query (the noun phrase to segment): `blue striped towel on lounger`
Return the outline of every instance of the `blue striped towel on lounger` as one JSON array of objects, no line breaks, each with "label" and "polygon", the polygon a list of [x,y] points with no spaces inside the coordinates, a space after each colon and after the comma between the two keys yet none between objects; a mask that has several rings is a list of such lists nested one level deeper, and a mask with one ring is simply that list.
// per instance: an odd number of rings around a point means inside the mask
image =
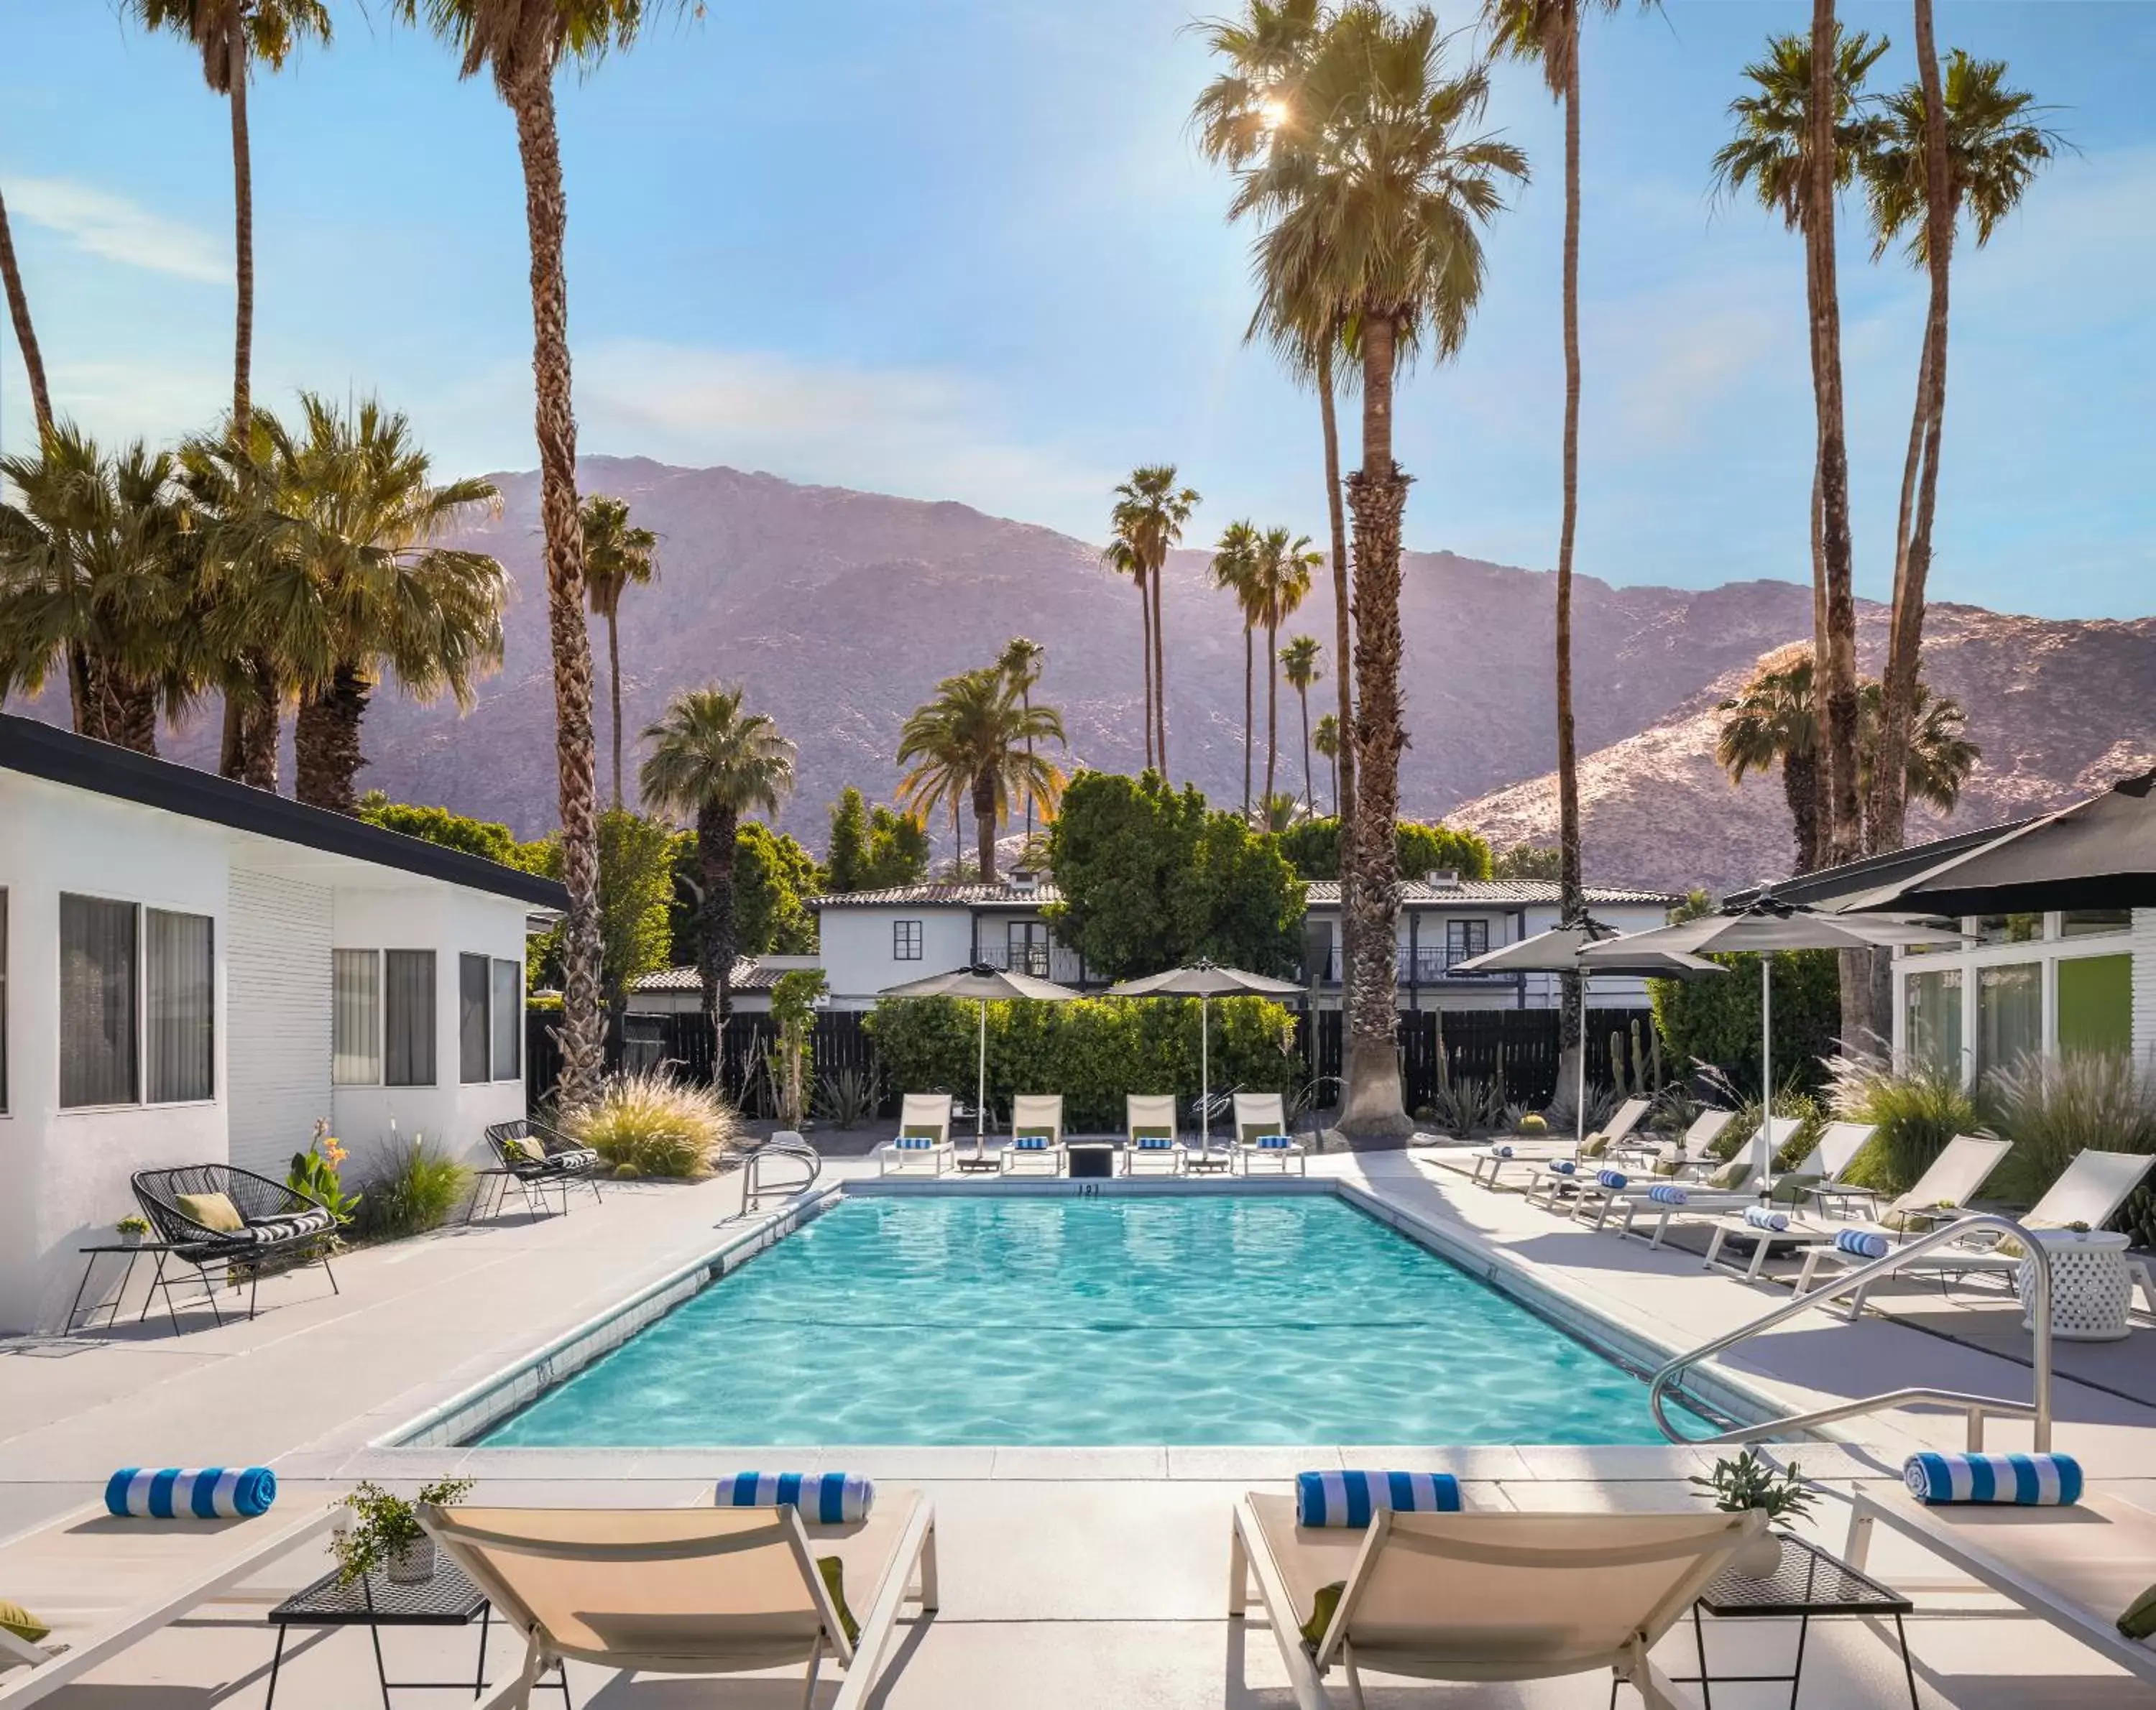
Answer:
[{"label": "blue striped towel on lounger", "polygon": [[1460,1512],[1461,1499],[1457,1477],[1447,1472],[1302,1472],[1296,1477],[1297,1524],[1304,1527],[1358,1528],[1368,1526],[1373,1513],[1382,1509],[1397,1512]]},{"label": "blue striped towel on lounger", "polygon": [[805,1523],[831,1525],[859,1522],[867,1517],[873,1502],[874,1485],[869,1479],[839,1472],[813,1475],[747,1472],[720,1479],[716,1487],[716,1505],[721,1508],[794,1507]]},{"label": "blue striped towel on lounger", "polygon": [[1600,1185],[1613,1191],[1620,1190],[1629,1185],[1629,1176],[1624,1172],[1612,1169],[1604,1169],[1599,1172],[1596,1180]]},{"label": "blue striped towel on lounger", "polygon": [[1578,1165],[1573,1160],[1560,1160],[1549,1162],[1546,1167],[1551,1173],[1568,1176],[1576,1175]]},{"label": "blue striped towel on lounger", "polygon": [[1783,1232],[1788,1230],[1790,1220],[1788,1212],[1765,1206],[1753,1206],[1745,1207],[1743,1221],[1752,1228],[1774,1232]]},{"label": "blue striped towel on lounger", "polygon": [[1490,1155],[1502,1159],[1508,1159],[1515,1156],[1515,1149],[1512,1145],[1502,1144],[1490,1148]]},{"label": "blue striped towel on lounger", "polygon": [[892,1143],[896,1149],[908,1151],[926,1151],[934,1149],[940,1143],[932,1137],[922,1135],[906,1135],[901,1134]]},{"label": "blue striped towel on lounger", "polygon": [[1020,1135],[1014,1138],[1014,1145],[1015,1149],[1023,1152],[1045,1152],[1050,1144],[1049,1138],[1044,1135]]},{"label": "blue striped towel on lounger", "polygon": [[1688,1203],[1688,1195],[1683,1188],[1667,1184],[1659,1184],[1648,1188],[1646,1196],[1650,1201],[1665,1206],[1681,1206]]},{"label": "blue striped towel on lounger", "polygon": [[1164,1151],[1173,1149],[1177,1143],[1171,1138],[1164,1136],[1141,1135],[1133,1142],[1137,1149],[1150,1151]]},{"label": "blue striped towel on lounger", "polygon": [[108,1482],[104,1497],[109,1513],[116,1517],[171,1519],[258,1517],[270,1508],[277,1492],[275,1472],[265,1467],[182,1469],[146,1469],[130,1467],[114,1472]]},{"label": "blue striped towel on lounger", "polygon": [[1875,1260],[1885,1257],[1892,1247],[1887,1236],[1877,1231],[1861,1229],[1843,1229],[1836,1233],[1834,1246],[1840,1252],[1867,1260]]},{"label": "blue striped towel on lounger", "polygon": [[1282,1134],[1267,1134],[1258,1136],[1255,1143],[1258,1149],[1277,1151],[1291,1149],[1296,1145],[1292,1137]]},{"label": "blue striped towel on lounger", "polygon": [[2061,1453],[1948,1453],[1928,1451],[1912,1455],[1904,1464],[1904,1482],[1917,1502],[1927,1504],[1970,1503],[2033,1506],[2066,1506],[2076,1503],[2084,1486],[2082,1470],[2073,1457]]}]

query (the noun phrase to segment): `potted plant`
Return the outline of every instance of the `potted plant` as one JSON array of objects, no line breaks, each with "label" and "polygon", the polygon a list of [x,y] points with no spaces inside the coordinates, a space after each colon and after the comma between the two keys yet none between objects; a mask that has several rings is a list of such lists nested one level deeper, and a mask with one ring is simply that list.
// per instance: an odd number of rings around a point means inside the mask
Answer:
[{"label": "potted plant", "polygon": [[[1757,1510],[1766,1514],[1769,1525],[1785,1518],[1803,1518],[1809,1513],[1816,1496],[1802,1483],[1799,1466],[1794,1461],[1785,1471],[1778,1472],[1748,1447],[1739,1457],[1718,1460],[1710,1477],[1693,1476],[1691,1482],[1713,1492],[1717,1510],[1735,1513]],[[1763,1579],[1772,1577],[1780,1564],[1781,1538],[1769,1531],[1747,1544],[1732,1559],[1732,1569],[1743,1577]]]},{"label": "potted plant", "polygon": [[131,1247],[139,1246],[149,1236],[151,1228],[146,1218],[139,1215],[131,1214],[121,1219],[115,1226],[116,1232],[121,1244]]},{"label": "potted plant", "polygon": [[422,1584],[432,1579],[435,1570],[435,1545],[415,1518],[418,1504],[454,1505],[470,1492],[471,1480],[439,1480],[422,1486],[415,1500],[408,1502],[369,1482],[362,1482],[344,1501],[352,1518],[335,1536],[332,1547],[342,1584],[349,1585],[378,1569],[393,1584]]}]

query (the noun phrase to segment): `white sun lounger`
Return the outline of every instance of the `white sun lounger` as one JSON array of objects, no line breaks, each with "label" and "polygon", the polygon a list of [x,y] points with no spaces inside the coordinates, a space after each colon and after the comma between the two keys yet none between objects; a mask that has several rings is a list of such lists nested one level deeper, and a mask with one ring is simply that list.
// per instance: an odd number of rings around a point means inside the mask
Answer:
[{"label": "white sun lounger", "polygon": [[270,1513],[253,1519],[164,1520],[112,1518],[100,1503],[0,1543],[0,1595],[20,1605],[53,1631],[35,1646],[0,1629],[0,1706],[18,1707],[41,1700],[191,1610],[209,1602],[327,1528],[337,1510],[331,1494],[288,1491]]},{"label": "white sun lounger", "polygon": [[[1948,1221],[1974,1198],[2012,1147],[2010,1141],[1982,1136],[1960,1135],[1951,1140],[1915,1185],[1894,1201],[1877,1223],[1850,1222],[1840,1226],[1841,1229],[1868,1229],[1895,1240],[1907,1231],[1892,1226],[1897,1215],[1929,1212]],[[1827,1263],[1845,1271],[1872,1262],[1834,1246],[1830,1238],[1810,1248],[1795,1287],[1799,1296],[1813,1291],[1820,1267]],[[1861,1313],[1863,1288],[1849,1296],[1845,1310],[1852,1320]]]},{"label": "white sun lounger", "polygon": [[[1635,1098],[1624,1101],[1606,1129],[1588,1134],[1579,1145],[1556,1136],[1547,1142],[1530,1143],[1532,1149],[1522,1154],[1517,1143],[1512,1143],[1513,1155],[1503,1155],[1495,1145],[1477,1149],[1471,1155],[1473,1160],[1472,1180],[1495,1190],[1504,1166],[1509,1164],[1540,1165],[1553,1160],[1574,1159],[1576,1153],[1584,1164],[1584,1148],[1604,1141],[1604,1155],[1614,1155],[1651,1108],[1651,1101]],[[1531,1201],[1535,1200],[1538,1188],[1548,1192],[1544,1172],[1539,1172],[1527,1190]]]},{"label": "white sun lounger", "polygon": [[[1231,1544],[1229,1618],[1242,1617],[1254,1579],[1287,1673],[1296,1710],[1330,1710],[1325,1677],[1337,1667],[1345,1677],[1352,1704],[1363,1705],[1362,1670],[1426,1680],[1471,1682],[1537,1680],[1613,1671],[1658,1710],[1694,1702],[1649,1660],[1650,1647],[1681,1617],[1739,1547],[1763,1529],[1763,1516],[1692,1511],[1678,1513],[1379,1513],[1367,1530],[1298,1527],[1293,1498],[1252,1493],[1237,1503]],[[1332,1618],[1314,1643],[1303,1638],[1322,1588],[1341,1587]]]},{"label": "white sun lounger", "polygon": [[[1657,1216],[1657,1228],[1650,1246],[1659,1247],[1672,1214],[1697,1206],[1715,1212],[1757,1201],[1763,1183],[1756,1171],[1734,1188],[1715,1188],[1670,1178],[1655,1177],[1634,1171],[1624,1188],[1608,1188],[1591,1175],[1571,1205],[1571,1215],[1577,1220],[1590,1207],[1595,1211],[1594,1228],[1604,1229],[1612,1211],[1623,1211],[1619,1234],[1630,1234],[1636,1215],[1642,1210]],[[1770,1118],[1768,1130],[1768,1157],[1777,1155],[1800,1125],[1797,1119]],[[1681,1208],[1648,1198],[1649,1190],[1658,1185],[1668,1185],[1685,1192],[1686,1205]],[[1748,1156],[1749,1146],[1735,1155],[1738,1160]],[[1715,1165],[1720,1170],[1734,1160]]]},{"label": "white sun lounger", "polygon": [[875,1148],[880,1175],[923,1173],[940,1175],[955,1165],[955,1149],[950,1139],[952,1097],[947,1093],[906,1093],[903,1098],[899,1136]]},{"label": "white sun lounger", "polygon": [[[1064,1141],[1064,1097],[1060,1095],[1016,1094],[1014,1098],[1011,1121],[1012,1142],[1000,1152],[1001,1174],[1043,1173],[1060,1175],[1064,1170],[1066,1154]],[[1036,1147],[1019,1144],[1045,1135],[1047,1144]]]},{"label": "white sun lounger", "polygon": [[[1763,1186],[1769,1195],[1790,1178],[1820,1177],[1826,1182],[1837,1182],[1869,1141],[1873,1130],[1861,1124],[1828,1124],[1813,1150],[1793,1171],[1763,1180],[1755,1173],[1738,1189],[1717,1189],[1681,1181],[1651,1181],[1617,1198],[1604,1211],[1622,1207],[1620,1236],[1636,1235],[1639,1219],[1644,1213],[1654,1224],[1648,1246],[1659,1249],[1673,1222],[1704,1217],[1720,1219],[1707,1262],[1715,1264],[1723,1236],[1760,1233],[1740,1218],[1744,1208],[1761,1202]],[[1832,1238],[1832,1234],[1793,1216],[1789,1231],[1772,1232],[1769,1240],[1787,1242]],[[1773,1119],[1768,1134],[1770,1155],[1778,1155],[1801,1125],[1798,1119]],[[1682,1204],[1651,1197],[1651,1188],[1666,1184],[1684,1194]],[[1753,1267],[1747,1274],[1756,1279],[1758,1268]]]},{"label": "white sun lounger", "polygon": [[[1902,1487],[1866,1484],[1856,1487],[1844,1555],[1853,1567],[1864,1569],[1876,1523],[1886,1524],[2144,1681],[2156,1684],[2156,1645],[2128,1638],[2117,1630],[2117,1619],[2156,1581],[2156,1514],[2102,1488],[2090,1488],[2076,1505],[2046,1507],[1999,1504],[1919,1505]],[[1907,1589],[1951,1589],[1923,1585],[1897,1574],[1897,1585]]]},{"label": "white sun lounger", "polygon": [[[1234,1167],[1247,1176],[1262,1165],[1285,1175],[1291,1164],[1298,1172],[1306,1174],[1306,1149],[1290,1133],[1283,1096],[1276,1093],[1238,1093],[1234,1095],[1235,1138]],[[1288,1144],[1277,1144],[1284,1137]]]},{"label": "white sun lounger", "polygon": [[[868,1519],[849,1525],[805,1527],[795,1508],[538,1509],[422,1507],[419,1521],[528,1644],[521,1672],[490,1696],[483,1710],[523,1710],[540,1676],[561,1658],[653,1675],[719,1676],[805,1665],[805,1702],[814,1702],[817,1674],[827,1654],[846,1672],[830,1710],[859,1710],[866,1702],[917,1563],[923,1612],[938,1603],[932,1508],[917,1492],[880,1491]],[[839,1590],[858,1620],[854,1638],[818,1564],[834,1556],[840,1562]]]},{"label": "white sun lounger", "polygon": [[1152,1171],[1170,1175],[1182,1175],[1184,1168],[1185,1149],[1177,1139],[1175,1103],[1173,1094],[1127,1095],[1127,1139],[1122,1149],[1124,1173],[1128,1175]]},{"label": "white sun lounger", "polygon": [[[1668,1155],[1688,1165],[1707,1157],[1708,1149],[1735,1118],[1736,1112],[1712,1108],[1701,1111]],[[1633,1139],[1612,1149],[1623,1158],[1643,1160],[1648,1169],[1664,1160],[1666,1143],[1658,1139]]]}]

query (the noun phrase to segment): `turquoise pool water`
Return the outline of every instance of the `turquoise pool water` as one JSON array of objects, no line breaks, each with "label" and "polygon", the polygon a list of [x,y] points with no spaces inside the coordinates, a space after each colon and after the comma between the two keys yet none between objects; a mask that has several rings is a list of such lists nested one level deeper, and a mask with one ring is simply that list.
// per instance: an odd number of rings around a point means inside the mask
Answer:
[{"label": "turquoise pool water", "polygon": [[1641,1380],[1437,1257],[1332,1195],[1062,1198],[957,1195],[848,1199],[548,1392],[483,1437],[489,1446],[656,1446],[846,1444],[1584,1444],[1657,1442]]}]

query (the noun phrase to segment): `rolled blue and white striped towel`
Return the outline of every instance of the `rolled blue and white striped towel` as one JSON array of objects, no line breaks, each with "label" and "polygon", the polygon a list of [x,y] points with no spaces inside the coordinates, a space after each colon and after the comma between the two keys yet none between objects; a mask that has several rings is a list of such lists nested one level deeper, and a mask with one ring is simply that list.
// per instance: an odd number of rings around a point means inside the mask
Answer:
[{"label": "rolled blue and white striped towel", "polygon": [[1457,1477],[1446,1472],[1306,1472],[1296,1475],[1297,1524],[1308,1527],[1366,1528],[1375,1512],[1460,1512],[1461,1499]]},{"label": "rolled blue and white striped towel", "polygon": [[723,1508],[794,1507],[806,1523],[831,1525],[853,1523],[865,1519],[873,1503],[874,1487],[869,1479],[837,1472],[814,1475],[747,1472],[721,1479],[716,1486],[716,1505]]},{"label": "rolled blue and white striped towel", "polygon": [[109,1513],[116,1517],[162,1519],[254,1518],[266,1512],[276,1498],[276,1479],[273,1470],[259,1467],[239,1468],[164,1469],[122,1468],[110,1476],[104,1496]]},{"label": "rolled blue and white striped towel", "polygon": [[1683,1188],[1667,1184],[1657,1184],[1648,1188],[1646,1196],[1651,1202],[1672,1206],[1681,1206],[1688,1203],[1688,1195]]},{"label": "rolled blue and white striped towel", "polygon": [[909,1151],[924,1151],[934,1149],[940,1143],[932,1136],[901,1134],[892,1142],[896,1149]]},{"label": "rolled blue and white striped towel", "polygon": [[1928,1505],[1965,1503],[2033,1506],[2065,1506],[2076,1503],[2084,1487],[2082,1471],[2073,1457],[2061,1453],[1959,1453],[1927,1451],[1911,1456],[1904,1465],[1904,1482],[1918,1502]]},{"label": "rolled blue and white striped towel", "polygon": [[1177,1143],[1169,1136],[1139,1135],[1133,1143],[1136,1149],[1149,1151],[1165,1151],[1173,1149]]},{"label": "rolled blue and white striped towel", "polygon": [[1509,1159],[1515,1156],[1515,1149],[1511,1144],[1501,1144],[1490,1148],[1490,1155],[1501,1159]]},{"label": "rolled blue and white striped towel", "polygon": [[1281,1134],[1266,1134],[1257,1137],[1255,1144],[1258,1149],[1279,1151],[1291,1149],[1296,1144],[1291,1136]]},{"label": "rolled blue and white striped towel", "polygon": [[1550,1161],[1546,1167],[1553,1174],[1569,1176],[1576,1174],[1578,1167],[1576,1163],[1568,1159]]},{"label": "rolled blue and white striped towel", "polygon": [[1838,1251],[1866,1260],[1876,1260],[1886,1257],[1892,1246],[1887,1236],[1875,1231],[1851,1228],[1839,1231],[1836,1234],[1834,1245]]},{"label": "rolled blue and white striped towel", "polygon": [[1612,1169],[1604,1169],[1598,1173],[1596,1180],[1600,1185],[1613,1191],[1620,1190],[1629,1185],[1629,1177],[1625,1172]]},{"label": "rolled blue and white striped towel", "polygon": [[1020,1135],[1014,1138],[1014,1149],[1021,1152],[1046,1152],[1050,1144],[1049,1138],[1044,1135]]},{"label": "rolled blue and white striped towel", "polygon": [[1763,1206],[1749,1206],[1743,1210],[1743,1219],[1746,1224],[1753,1228],[1773,1232],[1787,1231],[1791,1219],[1786,1211]]}]

